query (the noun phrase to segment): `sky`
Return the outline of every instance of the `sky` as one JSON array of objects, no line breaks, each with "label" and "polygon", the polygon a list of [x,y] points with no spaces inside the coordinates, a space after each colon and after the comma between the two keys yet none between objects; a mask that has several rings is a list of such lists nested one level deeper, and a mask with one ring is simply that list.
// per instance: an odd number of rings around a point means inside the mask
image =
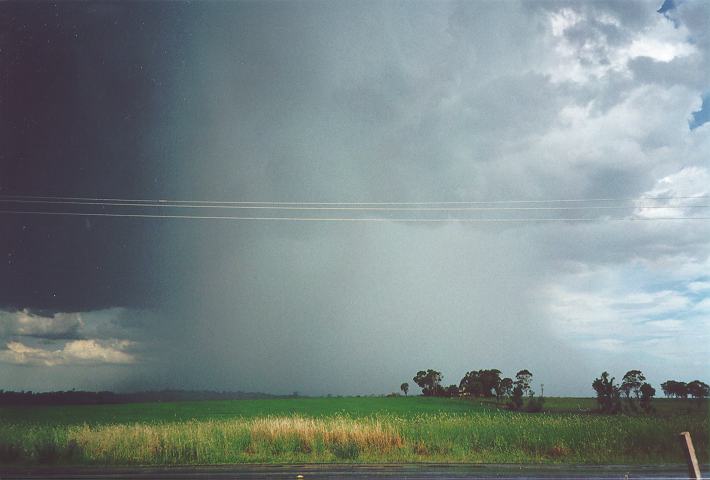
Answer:
[{"label": "sky", "polygon": [[[629,2],[511,2],[404,2],[392,1],[0,3],[0,211],[0,388],[7,390],[105,389],[123,391],[167,388],[349,395],[395,392],[420,369],[437,368],[448,386],[473,369],[499,368],[507,377],[526,367],[548,395],[592,395],[591,382],[604,370],[620,379],[627,370],[640,369],[655,386],[668,379],[710,381],[710,222],[703,207],[710,192],[710,3],[702,1]],[[375,222],[261,221],[44,215],[16,211],[142,212],[141,208],[11,203],[14,195],[95,198],[278,202],[508,202],[512,205],[624,206],[608,210],[459,212],[438,218],[513,218],[514,222],[394,222]],[[557,199],[619,199],[617,202],[543,203]],[[325,212],[331,216],[373,216],[362,212]],[[551,216],[555,221],[526,221]]]}]

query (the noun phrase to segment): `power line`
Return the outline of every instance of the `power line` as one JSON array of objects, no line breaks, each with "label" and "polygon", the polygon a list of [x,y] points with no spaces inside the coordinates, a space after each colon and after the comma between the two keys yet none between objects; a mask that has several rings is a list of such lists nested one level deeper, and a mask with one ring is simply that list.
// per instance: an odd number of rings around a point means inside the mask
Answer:
[{"label": "power line", "polygon": [[459,201],[434,201],[412,202],[319,202],[245,201],[182,200],[154,199],[136,199],[101,197],[40,196],[36,195],[0,195],[0,200],[45,200],[91,202],[122,202],[161,204],[195,204],[218,205],[309,205],[318,206],[341,205],[462,205],[493,204],[520,203],[542,204],[551,203],[613,202],[660,201],[702,199],[710,199],[710,195],[683,196],[643,197],[632,198],[626,197],[543,199],[538,200],[530,199]]},{"label": "power line", "polygon": [[710,217],[644,217],[596,218],[585,217],[569,218],[440,218],[397,218],[375,217],[264,217],[238,216],[178,215],[123,213],[89,212],[24,211],[12,210],[0,210],[0,214],[23,215],[83,216],[98,217],[152,218],[217,220],[289,221],[334,222],[386,222],[407,223],[411,222],[434,223],[494,223],[498,222],[507,223],[534,222],[578,222],[611,221],[666,221],[689,220],[710,220]]},{"label": "power line", "polygon": [[491,206],[484,207],[480,206],[428,207],[399,207],[385,206],[381,207],[369,206],[316,206],[309,204],[304,206],[286,205],[262,205],[250,204],[244,205],[192,204],[182,203],[174,204],[166,202],[156,203],[129,203],[109,201],[42,200],[32,199],[11,199],[5,200],[0,197],[0,203],[59,205],[77,205],[161,208],[245,209],[287,210],[306,211],[312,210],[359,211],[433,211],[437,212],[458,211],[552,211],[579,210],[622,210],[634,208],[639,209],[705,208],[710,208],[710,205],[629,205],[625,206],[615,205],[556,206],[503,206],[499,207]]}]

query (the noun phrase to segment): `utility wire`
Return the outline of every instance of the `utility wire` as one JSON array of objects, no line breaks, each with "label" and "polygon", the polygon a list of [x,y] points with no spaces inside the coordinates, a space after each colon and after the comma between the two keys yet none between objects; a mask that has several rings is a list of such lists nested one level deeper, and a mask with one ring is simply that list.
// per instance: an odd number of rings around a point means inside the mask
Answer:
[{"label": "utility wire", "polygon": [[0,214],[23,215],[85,216],[94,217],[158,218],[181,219],[226,220],[288,221],[335,222],[394,222],[401,223],[416,222],[431,223],[435,222],[462,223],[486,223],[503,222],[507,223],[528,222],[592,222],[601,220],[606,221],[663,221],[686,220],[710,220],[710,217],[642,217],[598,218],[594,217],[562,218],[434,218],[397,218],[375,217],[268,217],[233,216],[184,215],[178,215],[119,213],[93,212],[69,212],[0,210]]},{"label": "utility wire", "polygon": [[166,202],[156,203],[129,203],[110,201],[43,200],[33,199],[0,199],[0,203],[59,205],[78,205],[165,208],[247,209],[286,210],[308,211],[313,210],[360,211],[433,211],[437,212],[460,211],[558,211],[575,210],[623,210],[632,208],[641,209],[705,208],[710,208],[710,205],[629,205],[625,206],[615,205],[554,206],[473,206],[430,207],[358,206],[314,206],[314,204],[306,204],[302,206],[274,204],[263,205],[249,204],[242,205],[192,204],[180,203],[174,204]]},{"label": "utility wire", "polygon": [[96,197],[41,196],[34,195],[0,195],[0,201],[21,200],[45,200],[91,202],[120,202],[166,204],[195,204],[218,205],[312,205],[316,206],[365,205],[464,205],[491,204],[522,203],[544,204],[553,203],[576,202],[580,203],[587,202],[624,202],[705,199],[710,199],[710,195],[649,197],[627,198],[620,197],[614,198],[578,198],[533,200],[529,199],[470,201],[434,201],[412,202],[291,202],[269,201],[224,201],[190,200],[144,199],[135,199]]}]

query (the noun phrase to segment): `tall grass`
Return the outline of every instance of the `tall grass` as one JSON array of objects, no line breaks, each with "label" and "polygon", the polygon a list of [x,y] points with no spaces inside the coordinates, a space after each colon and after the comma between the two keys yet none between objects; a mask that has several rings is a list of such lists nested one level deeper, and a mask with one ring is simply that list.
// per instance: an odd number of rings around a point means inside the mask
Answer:
[{"label": "tall grass", "polygon": [[297,416],[269,416],[249,418],[194,420],[177,422],[83,425],[7,425],[0,432],[0,463],[69,463],[113,465],[138,465],[249,463],[352,462],[415,462],[598,463],[681,463],[682,458],[677,439],[678,432],[690,430],[701,461],[708,462],[708,426],[706,421],[697,422],[698,417],[680,415],[666,418],[564,414],[513,414],[501,412],[461,414],[435,413],[408,417],[386,414],[355,418],[342,414],[317,418]]}]

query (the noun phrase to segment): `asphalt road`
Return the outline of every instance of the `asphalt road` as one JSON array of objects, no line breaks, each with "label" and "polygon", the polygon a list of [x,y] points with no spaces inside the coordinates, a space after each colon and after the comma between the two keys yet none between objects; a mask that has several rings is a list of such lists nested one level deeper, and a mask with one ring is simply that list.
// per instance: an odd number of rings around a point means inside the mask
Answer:
[{"label": "asphalt road", "polygon": [[66,467],[28,467],[0,468],[0,480],[23,479],[73,480],[98,479],[211,479],[290,479],[295,480],[322,479],[425,479],[448,480],[496,478],[501,479],[639,479],[643,478],[666,479],[684,479],[688,476],[683,465],[661,466],[567,466],[489,465],[238,465],[233,466],[185,467],[157,468],[151,467],[112,468]]}]

